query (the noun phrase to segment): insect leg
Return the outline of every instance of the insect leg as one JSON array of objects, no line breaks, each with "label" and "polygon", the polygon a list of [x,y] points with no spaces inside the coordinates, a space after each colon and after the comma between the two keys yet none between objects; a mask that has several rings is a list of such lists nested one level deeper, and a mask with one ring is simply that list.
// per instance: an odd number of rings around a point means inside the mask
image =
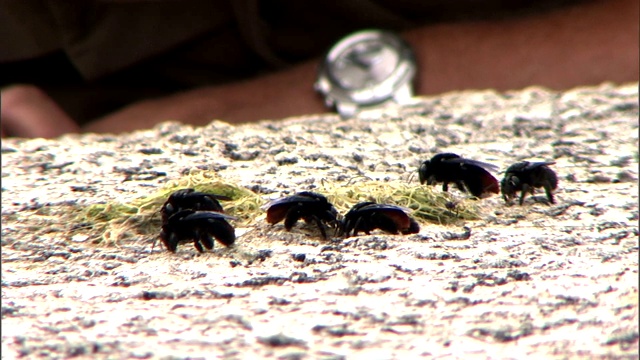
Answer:
[{"label": "insect leg", "polygon": [[163,231],[161,234],[161,239],[168,251],[175,253],[177,248],[178,242],[178,238],[176,234],[170,231],[168,237],[166,236],[166,232]]},{"label": "insect leg", "polygon": [[293,206],[287,213],[284,224],[286,230],[290,232],[291,229],[300,218],[301,217],[300,206]]},{"label": "insect leg", "polygon": [[448,182],[445,181],[443,184],[442,189],[442,191],[447,192],[448,192]]},{"label": "insect leg", "polygon": [[549,181],[545,181],[544,186],[544,187],[548,201],[549,199],[550,204],[555,204],[554,196],[553,195],[552,191],[552,187]]},{"label": "insect leg", "polygon": [[530,192],[530,188],[528,184],[523,184],[521,192],[520,200],[519,201],[519,205],[523,205],[524,199],[527,193]]},{"label": "insect leg", "polygon": [[199,251],[198,252],[202,253],[205,251],[200,243],[199,239],[197,237],[193,240],[195,248]]},{"label": "insect leg", "polygon": [[198,237],[200,242],[205,248],[209,249],[213,249],[214,247],[214,241],[212,236],[206,231],[202,231],[199,235]]},{"label": "insect leg", "polygon": [[328,239],[325,228],[321,220],[318,216],[312,214],[311,219],[313,219],[319,228],[324,239]]},{"label": "insect leg", "polygon": [[361,228],[362,223],[364,222],[363,217],[358,217],[354,225],[353,230],[353,236],[357,236],[357,233],[362,230],[363,231],[364,231],[368,236],[369,232],[366,228],[366,226],[363,228]]}]

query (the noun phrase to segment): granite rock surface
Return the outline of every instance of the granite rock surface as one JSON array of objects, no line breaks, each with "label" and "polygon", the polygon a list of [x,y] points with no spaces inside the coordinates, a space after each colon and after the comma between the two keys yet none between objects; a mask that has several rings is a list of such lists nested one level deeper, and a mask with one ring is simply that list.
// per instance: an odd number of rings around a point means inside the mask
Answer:
[{"label": "granite rock surface", "polygon": [[[201,129],[168,121],[151,130],[118,135],[71,135],[56,139],[7,139],[2,142],[2,358],[214,358],[339,359],[478,358],[638,358],[638,84],[606,85],[558,93],[535,87],[516,92],[471,91],[421,99],[407,108],[368,112],[355,119],[342,120],[331,113],[233,126],[218,120]],[[497,165],[502,171],[515,162],[525,160],[550,161],[560,180],[555,204],[546,204],[540,192],[520,206],[507,206],[499,195],[479,200],[483,219],[448,226],[421,221],[421,233],[405,236],[380,233],[323,240],[312,226],[299,225],[289,232],[258,217],[242,230],[234,250],[221,247],[200,255],[192,246],[181,246],[174,255],[152,244],[158,236],[131,236],[111,244],[92,240],[62,216],[68,209],[110,202],[126,203],[157,190],[194,169],[213,171],[220,177],[257,193],[266,200],[304,190],[316,190],[321,180],[339,186],[357,178],[416,181],[415,171],[421,162],[440,152],[451,152]],[[237,250],[259,255],[249,261],[237,257]],[[468,196],[452,188],[452,195],[461,198]]]}]

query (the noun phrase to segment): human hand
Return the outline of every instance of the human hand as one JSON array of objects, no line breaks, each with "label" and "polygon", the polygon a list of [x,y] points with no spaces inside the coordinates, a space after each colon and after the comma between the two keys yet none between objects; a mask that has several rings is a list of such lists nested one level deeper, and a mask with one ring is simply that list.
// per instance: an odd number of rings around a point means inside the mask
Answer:
[{"label": "human hand", "polygon": [[37,137],[48,138],[54,138],[66,133],[79,132],[79,126],[43,91],[39,88],[31,85],[18,84],[7,87],[0,90],[0,125],[2,138],[9,137],[18,137],[33,138]]}]

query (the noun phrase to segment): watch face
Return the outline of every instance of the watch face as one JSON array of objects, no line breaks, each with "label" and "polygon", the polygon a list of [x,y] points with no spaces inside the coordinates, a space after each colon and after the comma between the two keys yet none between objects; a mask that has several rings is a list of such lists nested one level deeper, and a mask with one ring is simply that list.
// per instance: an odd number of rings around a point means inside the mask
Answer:
[{"label": "watch face", "polygon": [[377,39],[373,39],[356,43],[345,49],[342,53],[338,54],[330,69],[334,79],[344,88],[349,89],[360,89],[376,85],[388,78],[395,70],[399,60],[398,51],[389,44],[383,43]]},{"label": "watch face", "polygon": [[319,68],[319,75],[315,85],[316,90],[325,95],[325,101],[328,106],[335,106],[342,113],[340,109],[376,106],[389,101],[401,102],[412,97],[411,83],[414,76],[416,67],[412,51],[406,43],[398,36],[390,32],[379,30],[364,30],[352,34],[338,42],[328,53],[324,61]]}]

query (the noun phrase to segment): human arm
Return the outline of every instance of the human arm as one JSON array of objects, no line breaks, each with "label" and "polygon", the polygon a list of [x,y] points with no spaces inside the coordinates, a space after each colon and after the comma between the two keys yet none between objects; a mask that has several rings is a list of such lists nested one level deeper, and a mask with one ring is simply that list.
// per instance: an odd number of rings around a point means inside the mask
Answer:
[{"label": "human arm", "polygon": [[[607,81],[620,83],[638,81],[638,0],[595,0],[521,17],[514,17],[501,20],[443,23],[413,29],[403,34],[416,52],[418,67],[416,94],[429,95],[458,90],[491,88],[501,91],[535,85],[560,90],[586,85],[595,85]],[[204,125],[215,119],[236,123],[293,116],[327,111],[320,96],[313,91],[319,60],[317,59],[278,72],[247,80],[223,85],[201,87],[164,97],[134,103],[89,123],[80,130],[86,132],[109,132],[116,133],[151,127],[162,121],[175,120],[195,125]],[[66,114],[40,91],[30,100],[22,95],[19,110],[3,88],[2,93],[2,134],[27,137],[40,136],[53,136],[78,130]]]},{"label": "human arm", "polygon": [[54,138],[67,133],[79,132],[80,128],[50,97],[37,87],[30,85],[17,84],[2,89],[0,99],[1,137],[12,136]]},{"label": "human arm", "polygon": [[[638,2],[633,0],[587,2],[545,13],[496,21],[485,21],[445,23],[413,29],[403,35],[415,50],[419,69],[416,92],[423,95],[436,94],[455,90],[492,88],[498,90],[517,89],[533,85],[543,86],[559,90],[585,85],[595,85],[606,81],[621,82],[638,81]],[[125,131],[149,127],[161,121],[173,119],[201,126],[216,118],[234,123],[285,117],[326,111],[321,98],[311,90],[316,77],[317,59],[284,71],[233,84],[200,88],[164,98],[137,103],[89,124],[82,130],[87,131]]]}]

